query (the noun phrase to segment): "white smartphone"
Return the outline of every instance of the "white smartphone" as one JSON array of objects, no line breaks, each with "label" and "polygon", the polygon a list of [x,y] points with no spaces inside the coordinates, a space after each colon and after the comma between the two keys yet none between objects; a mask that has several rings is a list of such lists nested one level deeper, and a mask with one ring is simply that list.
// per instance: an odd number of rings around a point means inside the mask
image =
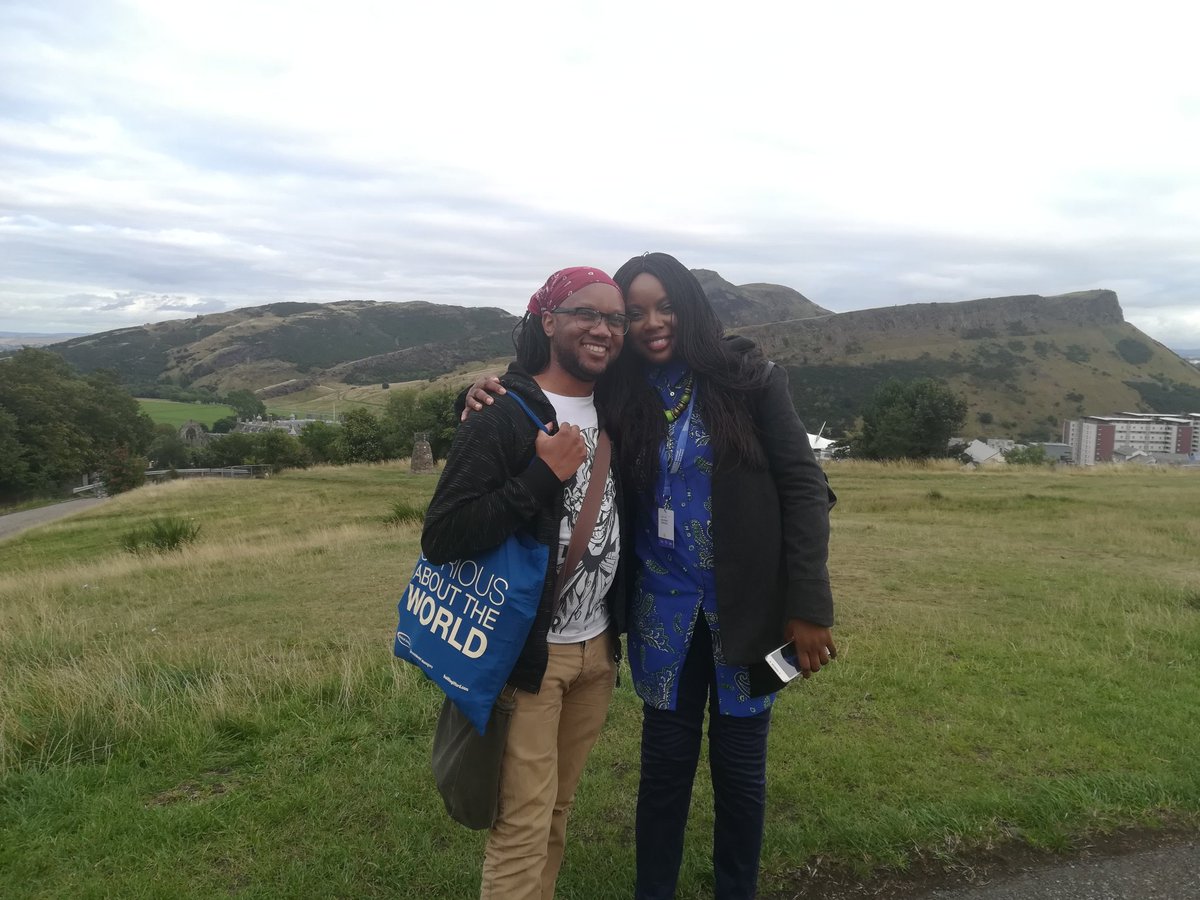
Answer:
[{"label": "white smartphone", "polygon": [[799,676],[801,672],[798,662],[794,645],[789,642],[776,649],[766,656],[766,662],[773,672],[782,682],[787,683]]}]

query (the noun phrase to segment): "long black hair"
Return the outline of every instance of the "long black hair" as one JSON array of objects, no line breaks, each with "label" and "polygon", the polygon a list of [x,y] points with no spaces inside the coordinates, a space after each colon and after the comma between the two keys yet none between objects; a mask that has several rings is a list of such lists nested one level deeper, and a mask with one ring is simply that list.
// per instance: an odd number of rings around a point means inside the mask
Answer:
[{"label": "long black hair", "polygon": [[512,335],[518,365],[530,375],[539,374],[549,366],[551,354],[549,338],[543,328],[541,315],[527,312],[514,328]]},{"label": "long black hair", "polygon": [[[717,465],[741,464],[756,468],[765,467],[766,461],[748,404],[748,392],[762,388],[769,373],[760,352],[732,348],[722,339],[723,327],[695,275],[671,255],[654,251],[630,259],[612,276],[626,297],[635,277],[648,273],[659,280],[671,305],[674,320],[673,331],[674,357],[686,363],[695,375],[697,405],[710,433]],[[623,469],[639,489],[649,489],[658,482],[659,448],[668,435],[662,402],[645,377],[645,362],[632,348],[626,347],[612,370],[612,376],[601,380],[604,390],[597,392],[619,437],[619,455]]]}]

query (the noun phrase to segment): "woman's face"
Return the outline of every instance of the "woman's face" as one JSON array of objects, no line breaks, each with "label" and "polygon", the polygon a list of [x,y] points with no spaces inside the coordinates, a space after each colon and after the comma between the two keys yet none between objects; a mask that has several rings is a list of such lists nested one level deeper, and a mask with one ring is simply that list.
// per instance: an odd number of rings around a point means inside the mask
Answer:
[{"label": "woman's face", "polygon": [[626,295],[626,313],[630,320],[628,342],[639,355],[652,365],[663,365],[673,358],[675,316],[669,299],[660,281],[653,275],[642,273],[633,280]]}]

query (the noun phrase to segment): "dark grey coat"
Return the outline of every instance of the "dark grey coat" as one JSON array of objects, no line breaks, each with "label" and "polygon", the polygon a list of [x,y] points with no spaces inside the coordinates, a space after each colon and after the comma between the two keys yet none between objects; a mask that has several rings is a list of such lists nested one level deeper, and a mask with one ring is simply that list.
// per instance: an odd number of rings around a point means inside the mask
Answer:
[{"label": "dark grey coat", "polygon": [[788,618],[798,618],[823,626],[833,625],[833,604],[827,566],[830,510],[836,500],[808,442],[807,433],[794,408],[784,368],[772,365],[764,388],[748,398],[758,438],[769,464],[769,470],[756,470],[735,459],[719,458],[712,478],[714,555],[718,614],[723,651],[727,662],[743,666],[762,661],[766,654],[783,643],[783,626]]}]

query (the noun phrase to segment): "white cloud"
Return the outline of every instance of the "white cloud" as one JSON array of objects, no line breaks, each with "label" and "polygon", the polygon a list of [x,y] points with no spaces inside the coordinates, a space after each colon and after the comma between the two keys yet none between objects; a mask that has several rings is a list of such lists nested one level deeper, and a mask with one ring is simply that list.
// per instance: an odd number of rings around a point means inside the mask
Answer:
[{"label": "white cloud", "polygon": [[1200,100],[1192,70],[1196,12],[1178,4],[1014,3],[990,7],[950,2],[816,6],[777,2],[748,5],[532,3],[514,11],[497,4],[280,3],[250,0],[183,5],[141,0],[44,4],[20,0],[0,7],[0,290],[0,330],[101,329],[183,311],[151,299],[112,310],[76,298],[185,297],[220,308],[286,299],[428,299],[519,308],[552,269],[580,261],[612,267],[644,249],[664,249],[737,282],[778,281],[833,309],[1101,287],[1117,288],[1130,320],[1169,343],[1200,346],[1196,291],[1200,232]]}]

